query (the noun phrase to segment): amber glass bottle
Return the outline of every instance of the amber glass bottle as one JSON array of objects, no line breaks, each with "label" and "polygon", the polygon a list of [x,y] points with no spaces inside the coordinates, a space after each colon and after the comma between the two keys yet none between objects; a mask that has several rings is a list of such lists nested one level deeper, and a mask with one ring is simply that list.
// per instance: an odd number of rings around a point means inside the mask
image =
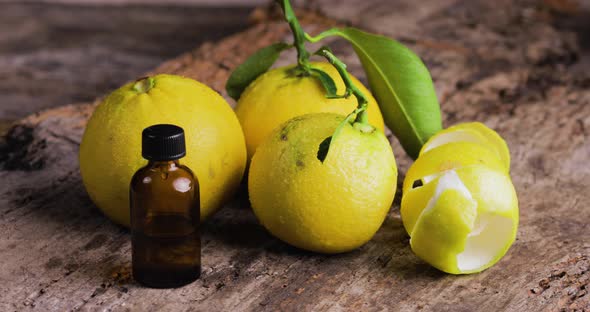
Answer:
[{"label": "amber glass bottle", "polygon": [[130,187],[132,254],[132,271],[135,280],[149,287],[162,288],[170,288],[182,286],[196,280],[200,275],[200,237],[199,233],[200,211],[199,182],[189,168],[180,164],[179,159],[185,156],[185,141],[183,129],[177,126],[162,124],[146,128],[142,134],[142,156],[148,160],[148,164],[136,172],[132,179]]}]

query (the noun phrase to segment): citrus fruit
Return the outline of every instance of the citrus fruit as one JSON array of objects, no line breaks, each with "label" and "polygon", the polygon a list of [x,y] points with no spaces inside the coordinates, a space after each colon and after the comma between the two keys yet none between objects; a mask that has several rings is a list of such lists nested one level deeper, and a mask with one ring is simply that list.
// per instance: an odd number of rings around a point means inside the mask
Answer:
[{"label": "citrus fruit", "polygon": [[201,221],[215,211],[239,186],[246,164],[246,152],[244,138],[238,121],[231,108],[220,95],[205,85],[191,79],[172,75],[157,75],[126,84],[112,93],[99,104],[88,122],[80,147],[79,158],[83,182],[93,202],[110,218],[117,223],[129,226],[129,186],[133,173],[148,162],[141,157],[141,134],[143,129],[154,124],[168,123],[177,125],[185,129],[187,154],[180,162],[193,170],[200,183],[201,205]]},{"label": "citrus fruit", "polygon": [[477,143],[482,145],[489,149],[499,157],[504,164],[505,168],[509,173],[510,165],[510,156],[508,147],[505,141],[493,130],[479,122],[469,122],[452,126],[439,132],[433,136],[425,143],[420,152],[420,155],[445,144],[456,142],[468,142]]},{"label": "citrus fruit", "polygon": [[510,178],[505,172],[489,168],[484,165],[476,164],[441,172],[423,185],[404,190],[401,207],[401,214],[404,226],[411,238],[410,245],[416,255],[440,270],[454,274],[463,274],[479,272],[493,265],[502,258],[515,240],[519,218],[517,197]]},{"label": "citrus fruit", "polygon": [[[338,99],[326,99],[326,91],[318,79],[312,76],[298,76],[295,70],[295,65],[270,70],[262,75],[249,85],[239,99],[235,110],[244,132],[249,158],[253,155],[256,149],[269,134],[278,126],[294,117],[310,113],[331,112],[347,115],[357,107],[357,100],[354,96]],[[383,119],[376,101],[369,91],[356,78],[351,77],[353,82],[368,99],[368,110],[369,122],[383,133],[384,127]],[[323,70],[334,80],[339,94],[343,94],[345,89],[344,83],[337,71],[331,64],[323,62],[312,62],[310,66]]]},{"label": "citrus fruit", "polygon": [[249,195],[253,210],[261,224],[276,237],[296,247],[322,253],[336,253],[350,251],[369,241],[382,224],[392,203],[396,188],[397,172],[395,160],[388,140],[382,132],[373,128],[371,132],[364,132],[346,123],[339,134],[330,144],[329,151],[323,162],[318,159],[319,145],[331,136],[345,117],[334,113],[320,113],[300,116],[292,119],[275,129],[259,147],[252,159],[248,180]]}]

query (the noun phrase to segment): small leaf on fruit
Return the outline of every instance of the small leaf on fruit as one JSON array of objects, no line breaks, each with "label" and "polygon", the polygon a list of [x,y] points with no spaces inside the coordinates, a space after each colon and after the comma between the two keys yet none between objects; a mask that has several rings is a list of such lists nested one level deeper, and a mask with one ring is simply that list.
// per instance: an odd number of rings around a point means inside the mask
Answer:
[{"label": "small leaf on fruit", "polygon": [[320,69],[311,67],[311,71],[312,75],[320,81],[326,92],[326,97],[330,98],[337,97],[338,97],[337,92],[337,88],[335,83],[331,76],[329,75],[324,71]]},{"label": "small leaf on fruit", "polygon": [[234,70],[226,83],[226,91],[233,99],[238,100],[243,91],[247,88],[248,85],[265,72],[273,65],[278,58],[281,52],[292,47],[292,45],[280,42],[263,48],[259,50],[252,55],[243,63]]},{"label": "small leaf on fruit", "polygon": [[332,138],[333,137],[328,137],[322,141],[319,146],[319,148],[317,154],[317,158],[323,163],[328,154],[330,145]]}]

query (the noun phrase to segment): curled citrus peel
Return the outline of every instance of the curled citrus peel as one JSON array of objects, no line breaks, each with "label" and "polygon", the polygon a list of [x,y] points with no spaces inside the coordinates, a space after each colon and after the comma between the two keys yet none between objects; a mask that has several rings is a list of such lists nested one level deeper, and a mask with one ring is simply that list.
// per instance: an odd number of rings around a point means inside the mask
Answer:
[{"label": "curled citrus peel", "polygon": [[510,156],[507,144],[500,136],[500,135],[480,122],[470,122],[456,125],[443,130],[439,132],[424,144],[420,152],[421,155],[437,147],[454,142],[469,142],[481,144],[483,146],[494,152],[503,163],[508,173],[510,166]]},{"label": "curled citrus peel", "polygon": [[[427,142],[417,160],[408,171],[404,183],[401,211],[404,226],[411,238],[410,245],[416,255],[435,267],[445,272],[455,274],[465,274],[479,272],[491,266],[503,257],[515,240],[518,223],[518,202],[515,190],[508,174],[506,158],[501,158],[503,141],[484,141],[478,132],[468,132],[460,125],[442,131]],[[471,136],[466,140],[459,140],[464,138],[466,133]],[[464,133],[453,136],[453,131]],[[486,127],[485,131],[494,131]],[[493,152],[498,147],[499,153]]]},{"label": "curled citrus peel", "polygon": [[424,184],[428,182],[437,174],[443,171],[473,165],[484,165],[493,169],[507,173],[504,164],[495,154],[490,152],[488,148],[481,144],[466,142],[451,142],[444,145],[440,146],[420,155],[414,163],[408,170],[403,185],[404,192],[410,188],[419,179]]}]

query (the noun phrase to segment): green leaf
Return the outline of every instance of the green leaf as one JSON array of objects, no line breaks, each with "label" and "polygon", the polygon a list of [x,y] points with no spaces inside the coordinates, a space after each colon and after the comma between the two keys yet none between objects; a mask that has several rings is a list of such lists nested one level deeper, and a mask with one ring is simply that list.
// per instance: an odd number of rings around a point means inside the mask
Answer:
[{"label": "green leaf", "polygon": [[331,98],[333,98],[338,97],[337,92],[337,88],[335,83],[333,79],[327,73],[320,69],[312,67],[311,69],[310,67],[311,73],[312,75],[320,81],[326,91],[326,97]]},{"label": "green leaf", "polygon": [[366,73],[373,94],[377,100],[386,124],[396,136],[405,150],[412,158],[416,158],[423,144],[433,135],[442,129],[441,112],[431,77],[428,70],[419,57],[401,43],[386,37],[367,33],[354,28],[345,28],[341,29],[332,29],[325,32],[323,36],[337,35],[349,41],[353,46],[355,51],[359,58]]},{"label": "green leaf", "polygon": [[234,70],[226,83],[226,91],[233,99],[238,100],[242,93],[251,82],[264,73],[274,64],[282,51],[292,47],[293,46],[285,43],[276,43],[259,50],[252,55],[243,63]]}]

